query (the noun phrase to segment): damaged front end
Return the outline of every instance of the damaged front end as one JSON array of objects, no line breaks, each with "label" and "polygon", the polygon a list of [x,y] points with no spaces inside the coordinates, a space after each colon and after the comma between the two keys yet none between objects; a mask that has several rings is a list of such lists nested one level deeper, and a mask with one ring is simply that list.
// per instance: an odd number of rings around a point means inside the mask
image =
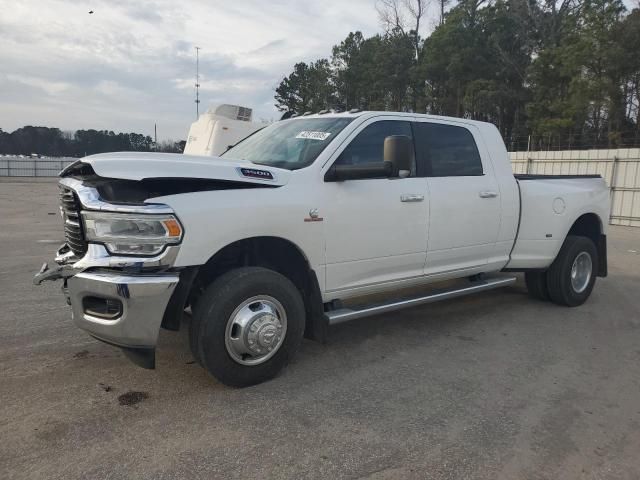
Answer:
[{"label": "damaged front end", "polygon": [[[177,320],[167,315],[182,316],[187,294],[196,269],[190,268],[177,269],[174,265],[184,232],[178,218],[170,207],[162,204],[137,202],[119,203],[104,200],[98,185],[108,183],[103,179],[83,170],[84,164],[75,164],[74,169],[62,171],[60,183],[60,198],[66,243],[58,250],[53,267],[44,265],[34,279],[36,286],[47,280],[63,280],[62,290],[72,310],[73,321],[95,338],[122,348],[135,363],[146,368],[155,368],[155,349],[161,324],[175,326]],[[177,288],[182,279],[183,285]]]}]

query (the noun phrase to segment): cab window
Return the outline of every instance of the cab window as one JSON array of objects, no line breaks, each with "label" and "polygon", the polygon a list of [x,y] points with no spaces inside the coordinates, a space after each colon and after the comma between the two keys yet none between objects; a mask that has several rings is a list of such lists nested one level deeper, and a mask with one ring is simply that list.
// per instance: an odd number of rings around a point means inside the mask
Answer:
[{"label": "cab window", "polygon": [[478,176],[483,175],[482,163],[479,152],[472,134],[467,128],[450,125],[425,122],[415,122],[414,127],[418,168],[418,175],[434,177],[463,176]]},{"label": "cab window", "polygon": [[410,123],[405,121],[383,120],[369,125],[356,136],[339,156],[336,162],[339,165],[356,165],[364,163],[370,163],[383,162],[384,142],[386,137],[394,135],[404,135],[412,138],[412,132]]}]

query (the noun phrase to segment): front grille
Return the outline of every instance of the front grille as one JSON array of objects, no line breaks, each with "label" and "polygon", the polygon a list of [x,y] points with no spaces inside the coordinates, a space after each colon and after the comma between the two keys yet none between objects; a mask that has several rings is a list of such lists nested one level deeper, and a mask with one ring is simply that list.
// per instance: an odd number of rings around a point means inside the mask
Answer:
[{"label": "front grille", "polygon": [[83,257],[87,250],[87,245],[81,224],[80,211],[80,203],[75,192],[67,187],[60,185],[60,199],[63,216],[65,237],[70,249],[78,257]]}]

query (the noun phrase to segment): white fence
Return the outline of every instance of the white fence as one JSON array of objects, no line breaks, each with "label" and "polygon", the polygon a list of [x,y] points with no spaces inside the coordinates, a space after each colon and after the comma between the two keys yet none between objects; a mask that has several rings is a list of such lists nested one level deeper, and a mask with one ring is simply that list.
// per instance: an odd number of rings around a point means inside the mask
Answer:
[{"label": "white fence", "polygon": [[[611,190],[611,210],[610,223],[615,225],[640,226],[640,149],[636,149],[547,151],[517,152],[510,153],[514,173],[545,174],[599,174],[604,178]],[[68,157],[54,158],[25,158],[0,156],[0,177],[12,176],[40,177],[55,176],[65,167],[77,159]]]},{"label": "white fence", "polygon": [[67,157],[35,158],[11,156],[0,156],[0,177],[55,177],[63,168],[77,160],[77,158]]},{"label": "white fence", "polygon": [[551,151],[511,152],[510,154],[514,173],[544,174],[548,175],[579,174],[598,174],[602,176],[611,190],[611,204],[610,225],[640,226],[640,149],[633,149],[618,149]]}]

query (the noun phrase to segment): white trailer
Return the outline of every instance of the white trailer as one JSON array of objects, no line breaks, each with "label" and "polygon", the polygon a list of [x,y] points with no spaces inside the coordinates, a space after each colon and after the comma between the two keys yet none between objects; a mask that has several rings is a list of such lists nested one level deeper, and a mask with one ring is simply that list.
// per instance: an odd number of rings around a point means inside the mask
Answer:
[{"label": "white trailer", "polygon": [[225,152],[228,148],[266,125],[258,122],[252,122],[252,109],[240,106],[224,104],[210,109],[199,117],[197,121],[191,124],[184,153],[189,155],[216,156]]}]

